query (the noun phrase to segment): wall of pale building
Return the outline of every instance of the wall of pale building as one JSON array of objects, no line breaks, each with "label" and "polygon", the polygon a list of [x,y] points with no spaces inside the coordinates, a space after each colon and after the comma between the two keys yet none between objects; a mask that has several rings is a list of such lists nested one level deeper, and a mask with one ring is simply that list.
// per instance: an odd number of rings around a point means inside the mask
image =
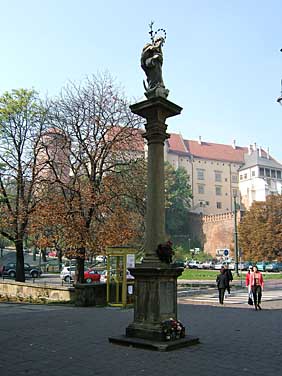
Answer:
[{"label": "wall of pale building", "polygon": [[269,194],[269,190],[267,184],[264,179],[256,177],[256,178],[240,181],[239,186],[241,197],[242,204],[244,205],[244,208],[248,210],[251,206],[254,201],[265,201],[268,194]]},{"label": "wall of pale building", "polygon": [[219,161],[198,159],[194,158],[192,166],[193,196],[192,210],[198,213],[202,213],[203,215],[220,214],[233,210],[233,196],[238,194],[238,170],[241,164]]},{"label": "wall of pale building", "polygon": [[189,157],[188,157],[184,155],[179,155],[175,153],[170,153],[165,153],[165,161],[169,162],[175,169],[182,167],[186,170],[190,178],[190,183],[191,185],[192,177],[192,165]]},{"label": "wall of pale building", "polygon": [[238,163],[233,163],[196,158],[192,160],[189,157],[170,152],[165,154],[166,156],[166,160],[175,168],[184,167],[190,176],[190,183],[192,187],[192,191],[193,197],[191,210],[196,213],[206,215],[225,213],[233,210],[233,196],[239,192],[238,177],[238,171],[241,165]]},{"label": "wall of pale building", "polygon": [[244,170],[242,174],[240,173],[241,178],[240,180],[239,187],[241,195],[241,199],[243,204],[246,209],[249,209],[254,201],[265,201],[267,196],[271,194],[281,194],[282,186],[281,181],[274,179],[270,178],[266,178],[255,177],[251,175],[253,169],[247,169],[249,170]]}]

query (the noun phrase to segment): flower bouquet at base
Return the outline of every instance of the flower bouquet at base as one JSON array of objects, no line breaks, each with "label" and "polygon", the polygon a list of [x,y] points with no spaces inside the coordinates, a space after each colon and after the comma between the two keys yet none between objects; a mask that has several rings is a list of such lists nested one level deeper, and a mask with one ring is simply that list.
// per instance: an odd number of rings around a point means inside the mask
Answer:
[{"label": "flower bouquet at base", "polygon": [[181,322],[172,318],[170,318],[170,319],[162,321],[161,326],[162,324],[162,330],[164,338],[167,341],[179,339],[185,337],[185,328]]}]

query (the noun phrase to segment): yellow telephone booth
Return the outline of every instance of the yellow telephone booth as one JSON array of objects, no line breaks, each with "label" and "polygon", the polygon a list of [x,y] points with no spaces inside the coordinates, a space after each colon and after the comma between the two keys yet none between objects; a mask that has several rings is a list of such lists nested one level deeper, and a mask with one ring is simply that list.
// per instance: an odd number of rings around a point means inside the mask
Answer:
[{"label": "yellow telephone booth", "polygon": [[110,306],[122,307],[124,308],[134,303],[133,302],[134,277],[129,274],[128,268],[135,266],[135,256],[137,252],[134,248],[130,247],[122,246],[114,246],[112,247],[108,247],[106,251],[107,259],[107,304]]}]

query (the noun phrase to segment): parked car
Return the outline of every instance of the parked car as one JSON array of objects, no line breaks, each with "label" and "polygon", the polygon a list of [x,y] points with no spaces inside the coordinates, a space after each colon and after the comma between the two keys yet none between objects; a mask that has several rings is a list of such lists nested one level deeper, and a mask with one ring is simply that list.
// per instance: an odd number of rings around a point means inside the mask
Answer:
[{"label": "parked car", "polygon": [[95,270],[91,269],[84,272],[84,279],[86,283],[99,282],[102,275]]},{"label": "parked car", "polygon": [[204,269],[214,269],[215,264],[211,261],[206,261],[202,263],[203,270]]},{"label": "parked car", "polygon": [[[74,266],[68,266],[63,268],[60,274],[60,278],[65,282],[69,283],[74,280],[75,273],[76,267]],[[86,283],[99,282],[101,277],[101,273],[98,272],[98,271],[91,269],[84,271],[84,280]]]},{"label": "parked car", "polygon": [[266,263],[265,270],[265,271],[272,272],[281,272],[282,270],[282,263],[280,262],[272,262],[267,264]]},{"label": "parked car", "polygon": [[72,281],[74,278],[76,267],[71,265],[72,266],[64,266],[60,274],[60,277],[63,281],[68,283]]},{"label": "parked car", "polygon": [[[11,278],[15,278],[16,276],[16,264],[15,262],[11,262],[6,264],[5,264],[0,267],[0,275],[5,276],[7,276]],[[42,270],[38,267],[32,266],[30,264],[26,263],[24,263],[24,269],[25,275],[26,277],[37,278],[42,274]]]},{"label": "parked car", "polygon": [[256,265],[258,270],[259,271],[264,272],[266,269],[266,265],[270,263],[263,261],[262,262],[258,262],[255,264],[253,265]]},{"label": "parked car", "polygon": [[189,261],[188,264],[188,268],[193,269],[198,269],[200,264],[200,263],[201,262],[197,261],[191,260],[193,261]]},{"label": "parked car", "polygon": [[177,260],[173,262],[173,266],[174,265],[177,267],[185,268],[185,263],[184,262],[180,260]]},{"label": "parked car", "polygon": [[[101,275],[101,277],[100,281],[103,282],[107,282],[108,275],[108,271],[106,270],[104,270]],[[134,276],[131,275],[128,269],[126,272],[126,276],[127,280],[131,280],[135,279]],[[111,277],[112,278],[110,279],[115,280],[116,276],[116,270],[112,270],[110,271]],[[122,278],[122,275],[120,275],[120,278]]]},{"label": "parked car", "polygon": [[219,270],[224,266],[223,263],[216,263],[214,266],[214,268],[215,270]]}]

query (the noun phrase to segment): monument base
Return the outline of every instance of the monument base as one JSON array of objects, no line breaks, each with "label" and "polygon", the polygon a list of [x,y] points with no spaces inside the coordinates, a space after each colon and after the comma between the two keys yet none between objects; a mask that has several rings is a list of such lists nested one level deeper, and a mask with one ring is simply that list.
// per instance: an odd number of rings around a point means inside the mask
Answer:
[{"label": "monument base", "polygon": [[164,352],[166,351],[170,351],[194,345],[199,344],[199,338],[187,335],[183,338],[171,341],[155,341],[147,339],[123,336],[113,337],[109,337],[109,342],[115,344],[126,346],[129,346],[137,348],[141,348],[156,351],[160,351]]}]

